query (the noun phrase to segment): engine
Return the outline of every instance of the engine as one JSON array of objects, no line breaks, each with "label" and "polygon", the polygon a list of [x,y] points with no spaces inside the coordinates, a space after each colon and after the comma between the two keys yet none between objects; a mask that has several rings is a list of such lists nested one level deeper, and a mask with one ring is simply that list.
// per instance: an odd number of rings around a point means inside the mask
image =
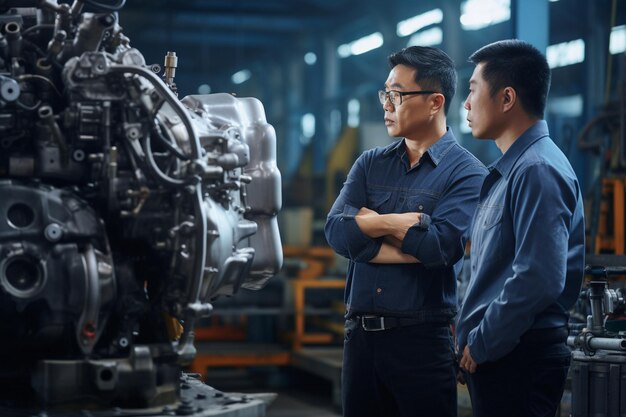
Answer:
[{"label": "engine", "polygon": [[194,95],[178,99],[175,83],[176,55],[168,52],[163,75],[157,65],[148,66],[139,50],[132,48],[118,21],[117,7],[85,0],[57,4],[56,0],[0,1],[0,335],[0,398],[17,402],[37,402],[56,405],[86,403],[108,406],[151,407],[170,403],[178,399],[181,369],[194,358],[193,332],[198,319],[210,313],[213,298],[234,295],[240,288],[259,289],[282,267],[282,252],[276,217],[281,206],[280,175],[275,162],[276,137],[259,100],[226,94]]}]

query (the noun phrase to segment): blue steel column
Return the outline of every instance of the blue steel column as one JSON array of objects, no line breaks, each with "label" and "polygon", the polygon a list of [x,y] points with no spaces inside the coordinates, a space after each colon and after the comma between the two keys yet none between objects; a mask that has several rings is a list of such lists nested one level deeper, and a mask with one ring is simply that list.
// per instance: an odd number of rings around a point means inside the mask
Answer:
[{"label": "blue steel column", "polygon": [[526,41],[532,44],[545,54],[549,39],[549,0],[512,0],[512,7],[513,36],[518,39]]}]

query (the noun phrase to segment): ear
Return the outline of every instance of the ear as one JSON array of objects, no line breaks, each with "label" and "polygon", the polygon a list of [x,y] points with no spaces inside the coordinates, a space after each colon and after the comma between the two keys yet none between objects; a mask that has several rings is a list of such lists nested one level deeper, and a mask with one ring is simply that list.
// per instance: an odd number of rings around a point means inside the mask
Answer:
[{"label": "ear", "polygon": [[502,91],[502,108],[503,112],[507,112],[511,110],[515,106],[517,99],[517,94],[514,88],[510,87],[505,87]]},{"label": "ear", "polygon": [[440,93],[436,93],[431,95],[431,115],[433,115],[440,111],[444,110],[445,99],[444,95]]}]

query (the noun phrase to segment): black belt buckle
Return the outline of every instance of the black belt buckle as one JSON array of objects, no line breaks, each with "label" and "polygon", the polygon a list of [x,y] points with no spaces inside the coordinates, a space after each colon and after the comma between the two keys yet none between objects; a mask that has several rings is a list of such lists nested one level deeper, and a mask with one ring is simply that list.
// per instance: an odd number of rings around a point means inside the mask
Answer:
[{"label": "black belt buckle", "polygon": [[[380,316],[373,316],[369,315],[367,316],[361,316],[361,322],[362,328],[366,331],[380,331],[385,330],[385,322],[384,317]],[[367,319],[367,324],[366,322]]]}]

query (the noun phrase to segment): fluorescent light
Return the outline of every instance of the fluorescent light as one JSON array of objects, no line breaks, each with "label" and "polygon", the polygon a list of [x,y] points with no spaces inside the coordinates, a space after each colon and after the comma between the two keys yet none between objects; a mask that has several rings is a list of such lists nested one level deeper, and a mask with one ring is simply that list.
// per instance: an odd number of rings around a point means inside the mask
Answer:
[{"label": "fluorescent light", "polygon": [[609,49],[611,54],[616,54],[621,53],[626,51],[626,25],[617,26],[612,28],[610,36]]},{"label": "fluorescent light", "polygon": [[304,60],[307,65],[313,65],[316,63],[317,59],[317,57],[315,53],[311,52],[307,52],[304,56]]},{"label": "fluorescent light", "polygon": [[341,58],[345,58],[350,56],[351,54],[351,49],[349,44],[343,44],[339,46],[337,50],[338,54]]},{"label": "fluorescent light", "polygon": [[510,8],[510,0],[466,0],[461,5],[461,14],[460,21],[464,30],[476,30],[509,20],[511,15]]},{"label": "fluorescent light", "polygon": [[360,123],[360,104],[359,100],[355,99],[350,99],[347,106],[348,112],[348,118],[347,123],[349,127],[358,127]]},{"label": "fluorescent light", "polygon": [[315,116],[311,113],[305,113],[301,118],[301,122],[302,136],[300,141],[304,145],[310,143],[311,139],[315,133],[315,125],[316,121]]},{"label": "fluorescent light", "polygon": [[383,45],[383,38],[381,32],[376,32],[372,34],[364,37],[357,40],[352,43],[350,48],[352,55],[359,55],[367,52],[377,48]]},{"label": "fluorescent light", "polygon": [[422,31],[415,34],[411,37],[407,45],[408,46],[432,46],[441,44],[443,39],[443,33],[441,27],[433,27],[433,28]]},{"label": "fluorescent light", "polygon": [[578,117],[582,115],[583,109],[583,98],[581,94],[574,95],[566,96],[563,97],[551,98],[548,100],[547,107],[548,113],[555,114],[559,114],[564,116],[573,117]]},{"label": "fluorescent light", "polygon": [[244,69],[233,74],[231,78],[232,82],[235,84],[240,84],[246,81],[251,77],[251,73],[248,69]]},{"label": "fluorescent light", "polygon": [[384,43],[382,34],[380,32],[376,32],[371,34],[364,37],[358,39],[347,44],[343,44],[338,47],[337,51],[339,56],[343,58],[347,57],[351,55],[359,55],[370,51],[379,47]]},{"label": "fluorescent light", "polygon": [[437,8],[402,21],[397,24],[397,36],[402,37],[407,36],[427,26],[434,24],[441,23],[443,19],[443,13],[441,9]]},{"label": "fluorescent light", "polygon": [[546,57],[549,64],[550,68],[556,68],[583,62],[585,58],[585,44],[583,39],[577,39],[569,42],[565,42],[548,46],[546,52]]}]

